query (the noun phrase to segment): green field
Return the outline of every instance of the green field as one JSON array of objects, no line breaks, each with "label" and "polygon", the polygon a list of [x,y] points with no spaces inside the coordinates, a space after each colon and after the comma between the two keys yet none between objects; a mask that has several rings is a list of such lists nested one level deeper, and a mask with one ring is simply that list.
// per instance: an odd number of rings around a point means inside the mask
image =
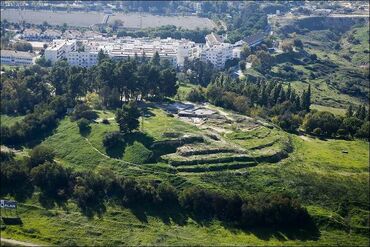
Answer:
[{"label": "green field", "polygon": [[[210,172],[181,172],[167,164],[157,164],[135,165],[126,163],[124,149],[121,157],[111,158],[102,145],[104,133],[119,129],[114,120],[110,120],[110,124],[92,123],[91,133],[80,134],[77,125],[67,117],[60,122],[58,129],[42,143],[56,150],[57,162],[77,170],[89,170],[94,171],[108,169],[118,174],[135,177],[137,179],[156,179],[169,181],[178,189],[198,185],[231,193],[236,191],[240,194],[248,196],[257,193],[287,192],[299,199],[313,217],[318,228],[318,232],[299,232],[269,229],[256,229],[244,230],[231,228],[219,221],[200,223],[176,210],[156,211],[144,206],[135,210],[128,209],[107,203],[105,213],[100,217],[86,218],[71,200],[65,207],[43,208],[38,201],[38,192],[21,204],[18,210],[24,226],[7,226],[2,232],[2,237],[26,241],[33,243],[63,245],[251,245],[345,245],[367,246],[369,239],[365,233],[369,230],[367,209],[369,201],[368,143],[361,141],[323,140],[287,134],[279,130],[260,127],[249,132],[237,131],[226,133],[224,139],[248,149],[264,146],[260,151],[280,148],[285,139],[290,141],[294,148],[287,158],[277,163],[262,163],[248,167],[241,167],[234,170],[221,170]],[[203,134],[203,130],[168,115],[158,108],[150,107],[141,127],[151,141],[167,139],[165,133],[176,132],[198,135]],[[341,208],[342,202],[347,202],[350,209],[348,215],[343,215]],[[100,118],[114,118],[113,112],[99,112]],[[195,145],[199,148],[209,148],[213,145],[207,143]],[[16,121],[13,117],[4,117],[8,124]]]}]

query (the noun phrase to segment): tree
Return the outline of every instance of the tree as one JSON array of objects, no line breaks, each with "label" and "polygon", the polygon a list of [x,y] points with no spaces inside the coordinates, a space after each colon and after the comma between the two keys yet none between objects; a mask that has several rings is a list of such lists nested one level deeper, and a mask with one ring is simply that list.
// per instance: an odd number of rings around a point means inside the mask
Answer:
[{"label": "tree", "polygon": [[311,87],[309,84],[308,89],[308,90],[303,92],[302,97],[302,101],[301,99],[302,105],[302,109],[303,109],[308,112],[310,111],[311,101]]},{"label": "tree", "polygon": [[303,49],[303,44],[302,40],[298,39],[294,39],[294,41],[293,42],[295,47],[301,49]]},{"label": "tree", "polygon": [[353,108],[352,104],[350,104],[346,112],[346,117],[349,118],[347,117],[352,117],[353,115]]},{"label": "tree", "polygon": [[156,51],[152,58],[151,59],[151,64],[155,66],[160,66],[160,57],[158,52]]},{"label": "tree", "polygon": [[85,95],[85,87],[84,83],[85,83],[83,71],[77,71],[77,68],[73,67],[70,69],[72,70],[68,78],[67,83],[67,92],[72,99],[76,99],[78,96],[82,96]]},{"label": "tree", "polygon": [[250,48],[248,44],[244,44],[242,47],[241,52],[241,60],[243,60],[247,58],[251,53],[251,52]]},{"label": "tree", "polygon": [[321,111],[307,114],[305,117],[303,125],[307,132],[313,132],[315,128],[320,128],[323,134],[329,136],[330,136],[336,133],[340,126],[341,122],[339,118],[338,118],[333,114],[329,112]]},{"label": "tree", "polygon": [[58,60],[54,65],[51,70],[50,75],[50,80],[55,89],[55,93],[56,95],[60,95],[64,94],[67,90],[67,83],[69,71],[69,65],[67,61],[63,60]]},{"label": "tree", "polygon": [[193,102],[198,102],[196,103],[203,102],[205,100],[204,93],[201,87],[197,87],[197,88],[190,89],[192,90],[186,95],[186,100]]},{"label": "tree", "polygon": [[71,171],[62,167],[62,166],[52,162],[47,162],[31,170],[31,175],[33,183],[40,188],[45,197],[49,197],[57,199],[66,199],[69,194],[71,189],[70,184]]},{"label": "tree", "polygon": [[126,134],[131,132],[139,127],[139,121],[140,113],[135,103],[131,102],[130,103],[123,105],[122,108],[117,110],[115,119],[119,126],[120,130],[121,133]]},{"label": "tree", "polygon": [[366,118],[366,107],[363,105],[359,105],[357,111],[355,113],[355,117],[359,118],[357,119],[365,120]]},{"label": "tree", "polygon": [[82,133],[90,130],[91,126],[90,128],[90,121],[85,118],[82,118],[78,120],[77,123],[80,133]]},{"label": "tree", "polygon": [[370,123],[369,121],[365,121],[367,122],[364,122],[362,126],[358,129],[356,133],[356,137],[364,139],[368,141],[370,141]]},{"label": "tree", "polygon": [[239,69],[243,71],[246,69],[246,61],[245,60],[241,60],[239,63]]},{"label": "tree", "polygon": [[35,147],[31,150],[29,164],[31,167],[35,167],[46,162],[46,161],[53,162],[55,155],[54,151],[51,148],[44,145],[39,145]]},{"label": "tree", "polygon": [[101,48],[98,53],[97,62],[98,60],[98,65],[99,65],[105,60],[109,58],[109,56],[105,53],[104,52]]},{"label": "tree", "polygon": [[167,68],[160,72],[160,94],[164,96],[170,97],[175,95],[177,91],[178,87],[176,83],[177,80],[176,73],[173,69]]},{"label": "tree", "polygon": [[14,49],[18,51],[27,51],[32,52],[33,50],[33,48],[31,44],[27,42],[17,42],[13,44]]},{"label": "tree", "polygon": [[353,136],[354,136],[356,132],[360,129],[363,124],[363,121],[355,117],[349,117],[344,119],[342,123],[341,128],[345,130]]},{"label": "tree", "polygon": [[116,147],[114,146],[119,146],[123,144],[124,140],[124,139],[121,133],[117,131],[115,132],[110,132],[106,134],[105,135],[103,139],[103,144],[105,148],[110,149]]}]

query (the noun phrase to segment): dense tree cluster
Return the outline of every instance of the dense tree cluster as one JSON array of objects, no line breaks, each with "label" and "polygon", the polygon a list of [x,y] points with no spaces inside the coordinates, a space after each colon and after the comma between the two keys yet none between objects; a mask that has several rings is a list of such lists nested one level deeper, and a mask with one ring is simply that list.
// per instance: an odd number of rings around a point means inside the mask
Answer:
[{"label": "dense tree cluster", "polygon": [[2,74],[1,79],[1,112],[7,114],[24,114],[33,110],[34,106],[42,102],[46,102],[51,99],[52,89],[50,82],[48,79],[48,71],[39,66],[35,65],[28,68],[9,71]]},{"label": "dense tree cluster", "polygon": [[[31,197],[35,186],[41,191],[39,199],[44,206],[52,207],[56,204],[61,205],[69,199],[75,200],[81,211],[87,215],[100,214],[105,211],[105,202],[112,201],[122,206],[132,208],[147,206],[153,208],[177,208],[200,220],[209,220],[214,218],[235,224],[240,227],[258,226],[295,227],[304,227],[311,221],[307,212],[297,201],[286,195],[260,196],[249,198],[242,198],[237,195],[226,195],[220,192],[201,189],[196,187],[178,191],[171,185],[163,182],[153,181],[139,181],[115,175],[111,171],[104,169],[99,172],[75,172],[56,163],[49,159],[40,164],[30,166],[27,160],[16,160],[10,155],[2,151],[1,159],[6,161],[1,163],[1,190],[0,195],[14,195],[18,192]],[[22,193],[28,189],[29,193]]]},{"label": "dense tree cluster", "polygon": [[217,218],[223,221],[233,222],[242,227],[258,226],[271,227],[301,227],[309,224],[310,218],[306,210],[300,206],[298,202],[287,195],[278,195],[266,196],[260,195],[250,198],[242,198],[237,195],[231,195],[227,196],[218,192],[201,189],[195,187],[183,191],[180,195],[180,205],[185,209],[191,212],[194,217],[211,218]]},{"label": "dense tree cluster", "polygon": [[314,111],[306,115],[303,122],[303,126],[307,132],[320,136],[329,137],[351,138],[355,137],[363,139],[368,140],[370,139],[369,132],[369,113],[364,105],[359,105],[357,109],[354,111],[352,106],[349,107],[347,112],[344,117],[335,115],[329,112],[322,112]]},{"label": "dense tree cluster", "polygon": [[228,40],[232,43],[239,41],[252,34],[263,31],[267,25],[267,15],[260,8],[259,4],[250,2],[248,4],[238,11],[233,12],[233,17],[227,21],[228,29]]},{"label": "dense tree cluster", "polygon": [[100,53],[101,58],[99,64],[91,69],[92,74],[96,76],[97,80],[95,81],[93,89],[99,93],[103,99],[103,104],[108,107],[113,107],[120,106],[123,101],[156,98],[162,98],[166,96],[172,96],[176,94],[177,89],[176,80],[177,82],[176,72],[170,65],[168,60],[165,60],[161,63],[158,53],[155,54],[150,61],[145,57],[139,57],[137,56],[131,59],[123,60],[116,62],[104,56],[104,54]]},{"label": "dense tree cluster", "polygon": [[[99,53],[99,64],[89,69],[80,67],[71,66],[64,60],[58,61],[50,70],[36,65],[28,68],[8,71],[2,75],[1,86],[1,112],[8,114],[27,114],[25,118],[10,127],[1,127],[2,143],[13,145],[32,140],[41,136],[56,127],[58,120],[66,114],[68,108],[73,108],[70,119],[77,120],[82,118],[92,121],[99,116],[86,104],[80,104],[82,97],[89,99],[91,94],[100,95],[102,100],[100,107],[120,107],[124,102],[147,99],[162,99],[163,97],[176,95],[177,89],[176,80],[177,82],[176,72],[167,61],[161,61],[158,53],[150,60],[144,56],[115,62],[103,53]],[[129,121],[128,131],[135,129]],[[121,121],[121,127],[126,124],[126,121]],[[101,102],[94,102],[95,106]]]},{"label": "dense tree cluster", "polygon": [[216,105],[237,111],[246,114],[250,114],[252,109],[256,107],[262,107],[266,115],[274,116],[281,115],[285,113],[298,113],[302,111],[309,111],[311,102],[311,93],[310,86],[300,95],[295,92],[295,90],[291,89],[290,84],[286,87],[281,83],[269,82],[268,83],[261,81],[257,83],[253,83],[246,81],[233,80],[226,75],[222,74],[213,81],[207,88],[206,96],[208,101]]},{"label": "dense tree cluster", "polygon": [[167,26],[162,26],[155,28],[151,28],[141,29],[136,31],[128,30],[122,30],[117,32],[118,37],[128,36],[135,37],[149,37],[154,38],[159,37],[165,39],[169,37],[175,39],[187,39],[197,43],[205,43],[205,37],[210,31],[207,29],[200,29],[192,30],[184,29],[180,27],[177,27],[173,25],[165,25]]},{"label": "dense tree cluster", "polygon": [[190,60],[186,58],[185,59],[184,64],[183,71],[185,74],[185,80],[190,83],[203,86],[207,86],[217,75],[219,71],[215,69],[212,63],[208,61],[209,62],[204,62],[199,59]]},{"label": "dense tree cluster", "polygon": [[53,99],[49,104],[41,103],[35,106],[33,113],[28,114],[20,121],[9,127],[1,125],[1,143],[7,145],[18,145],[22,143],[26,143],[31,141],[35,141],[40,138],[46,135],[53,129],[56,127],[58,122],[65,114],[68,106],[65,98],[58,96],[53,98]]},{"label": "dense tree cluster", "polygon": [[31,44],[27,42],[15,42],[11,47],[17,51],[33,52],[33,48]]}]

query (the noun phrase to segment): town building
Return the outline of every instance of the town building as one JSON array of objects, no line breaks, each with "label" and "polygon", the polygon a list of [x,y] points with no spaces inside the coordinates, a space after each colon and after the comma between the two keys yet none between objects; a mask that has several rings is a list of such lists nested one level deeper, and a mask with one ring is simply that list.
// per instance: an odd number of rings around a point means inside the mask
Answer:
[{"label": "town building", "polygon": [[76,40],[53,40],[49,46],[45,50],[44,55],[46,60],[50,60],[52,64],[61,59],[66,58],[69,53],[73,51],[76,51]]},{"label": "town building", "polygon": [[32,28],[30,29],[25,29],[22,34],[21,37],[23,39],[29,41],[36,41],[40,40],[42,31],[40,29]]},{"label": "town building", "polygon": [[49,41],[56,39],[60,39],[62,36],[62,32],[57,30],[49,29],[45,30],[41,35],[41,39],[46,40],[51,40]]},{"label": "town building", "polygon": [[206,62],[208,61],[212,63],[216,69],[220,69],[224,68],[226,61],[236,58],[240,58],[240,54],[241,50],[238,45],[233,45],[229,43],[225,43],[222,37],[214,33],[210,33],[205,37],[206,43],[204,47],[201,51],[199,56],[201,61]]},{"label": "town building", "polygon": [[[167,60],[174,66],[183,66],[185,57],[192,58],[196,49],[195,43],[184,39],[180,40],[172,39],[171,38],[163,39],[155,38],[157,39],[142,38],[136,39],[129,37],[120,39],[114,40],[107,39],[79,40],[54,40],[45,51],[45,59],[49,60],[53,63],[60,59],[65,58],[71,64],[86,67],[91,67],[97,63],[97,53],[101,50],[107,54],[114,60],[127,59],[128,57],[141,56],[145,56],[149,58],[153,57],[157,51],[161,60]],[[77,42],[81,43],[82,49],[78,49]]]},{"label": "town building", "polygon": [[14,65],[31,65],[35,63],[35,58],[36,58],[35,54],[27,52],[20,51],[6,50],[1,50],[1,64]]},{"label": "town building", "polygon": [[205,36],[206,44],[200,44],[184,39],[176,39],[168,38],[164,39],[156,38],[138,38],[126,37],[120,38],[99,36],[98,33],[91,32],[88,36],[77,40],[75,39],[55,40],[45,49],[45,59],[49,60],[53,63],[60,59],[65,59],[71,64],[86,67],[90,67],[97,64],[97,55],[101,50],[114,60],[128,59],[128,57],[143,56],[150,58],[158,53],[161,60],[166,60],[175,67],[183,67],[186,59],[191,60],[198,58],[204,62],[211,62],[217,70],[224,68],[227,60],[236,59],[240,58],[241,48],[244,43],[248,43],[252,46],[262,41],[263,36],[258,35],[249,42],[240,41],[234,44],[224,43],[224,38],[214,33]]}]

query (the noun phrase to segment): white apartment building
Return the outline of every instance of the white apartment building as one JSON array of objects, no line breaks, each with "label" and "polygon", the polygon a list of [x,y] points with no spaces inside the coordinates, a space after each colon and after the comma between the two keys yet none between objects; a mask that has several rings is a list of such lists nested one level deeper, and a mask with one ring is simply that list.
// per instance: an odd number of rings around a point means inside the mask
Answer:
[{"label": "white apartment building", "polygon": [[1,64],[16,65],[31,65],[35,63],[35,58],[36,58],[35,54],[27,52],[18,51],[8,50],[1,50]]},{"label": "white apartment building", "polygon": [[240,47],[228,43],[224,43],[222,38],[218,34],[211,33],[205,37],[206,43],[204,47],[200,52],[199,56],[201,61],[205,62],[209,61],[213,64],[215,68],[220,69],[224,67],[227,60],[230,60],[234,58],[240,58]]},{"label": "white apartment building", "polygon": [[183,66],[184,64],[185,57],[192,58],[196,47],[195,43],[187,40],[177,40],[169,38],[165,39],[152,39],[146,38],[134,39],[130,37],[115,40],[108,39],[104,40],[100,39],[88,40],[79,40],[82,46],[84,51],[77,51],[77,40],[54,40],[45,51],[45,59],[50,60],[53,64],[58,60],[64,58],[72,65],[77,65],[85,67],[90,67],[97,64],[97,54],[101,49],[113,59],[117,60],[122,59],[126,59],[129,57],[140,56],[144,55],[149,58],[153,57],[157,51],[161,60],[167,59],[173,66]]},{"label": "white apartment building", "polygon": [[222,44],[218,44],[211,47],[207,47],[201,51],[200,56],[200,60],[204,62],[210,61],[213,64],[215,68],[220,69],[224,67],[227,60],[229,60],[233,58],[233,47],[231,44],[225,43],[220,43]]},{"label": "white apartment building", "polygon": [[50,45],[49,45],[45,51],[44,55],[46,60],[50,60],[52,64],[61,59],[66,58],[69,53],[76,50],[76,40],[53,40]]},{"label": "white apartment building", "polygon": [[98,60],[98,52],[88,52],[72,51],[67,54],[67,60],[70,65],[86,67],[90,67],[97,64]]},{"label": "white apartment building", "polygon": [[126,37],[118,39],[114,38],[95,38],[79,40],[54,40],[45,51],[45,59],[49,60],[53,63],[60,59],[65,58],[72,65],[76,65],[86,67],[90,67],[97,64],[97,57],[99,50],[103,51],[114,60],[127,59],[128,57],[143,56],[143,55],[151,59],[157,51],[161,60],[167,59],[173,66],[183,67],[185,58],[191,60],[198,57],[204,62],[209,61],[218,69],[223,68],[227,60],[240,57],[241,47],[242,43],[233,45],[228,43],[224,43],[222,38],[213,33],[206,36],[206,44],[204,45],[183,39],[179,40],[170,38],[165,39],[155,38],[138,38]]}]

